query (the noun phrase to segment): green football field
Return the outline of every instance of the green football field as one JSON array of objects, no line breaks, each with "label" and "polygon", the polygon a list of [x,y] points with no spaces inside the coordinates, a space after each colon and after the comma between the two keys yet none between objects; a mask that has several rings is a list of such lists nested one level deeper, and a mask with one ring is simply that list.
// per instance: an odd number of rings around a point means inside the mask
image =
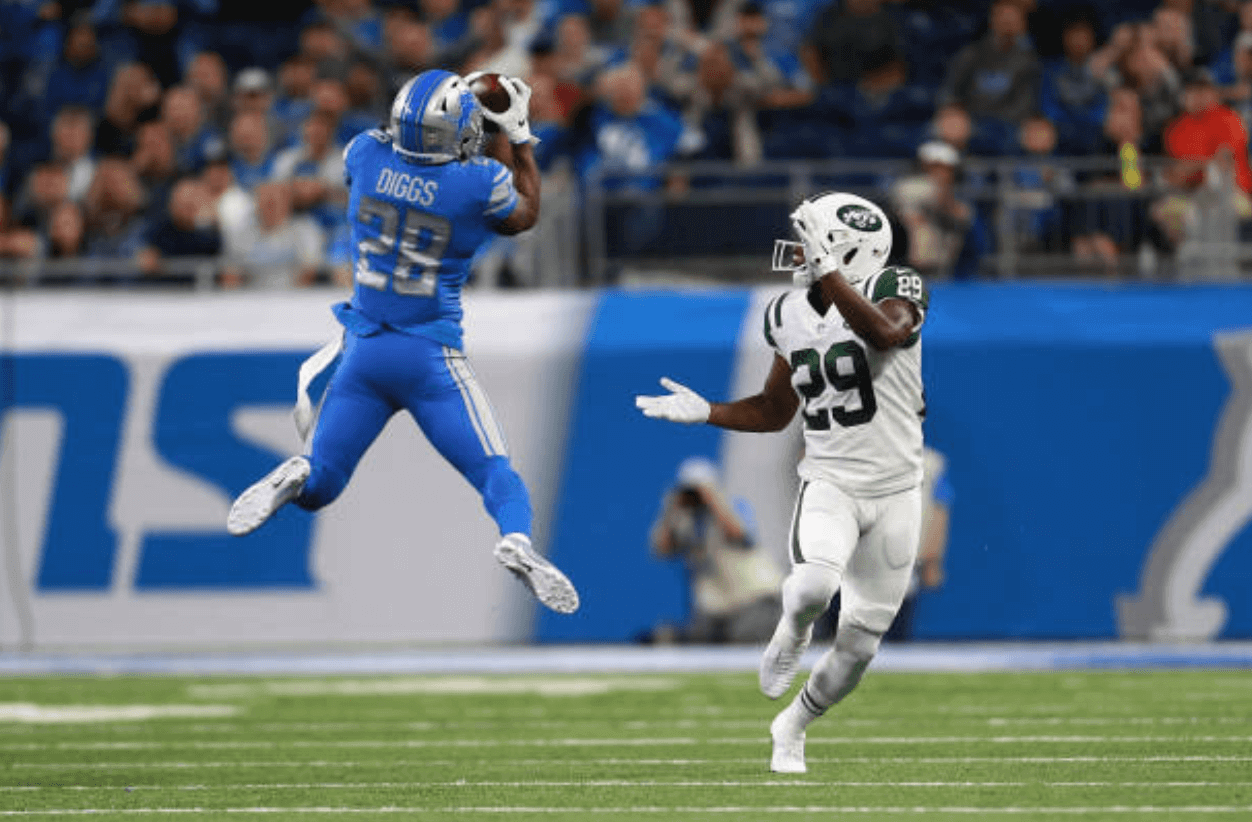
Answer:
[{"label": "green football field", "polygon": [[320,817],[411,819],[673,820],[961,819],[1252,819],[1252,670],[926,674],[871,672],[855,694],[809,730],[809,774],[786,777],[769,773],[768,723],[779,707],[757,693],[754,674],[610,674],[311,677],[33,677],[0,679],[0,816],[62,816],[304,819]]}]

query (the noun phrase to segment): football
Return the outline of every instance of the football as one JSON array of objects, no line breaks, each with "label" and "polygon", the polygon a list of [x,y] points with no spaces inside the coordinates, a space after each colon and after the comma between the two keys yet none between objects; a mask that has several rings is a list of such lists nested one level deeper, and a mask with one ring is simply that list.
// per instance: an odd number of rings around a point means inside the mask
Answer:
[{"label": "football", "polygon": [[470,88],[484,108],[495,113],[502,113],[508,109],[511,101],[507,90],[500,81],[502,76],[497,73],[486,73],[477,78],[470,84]]}]

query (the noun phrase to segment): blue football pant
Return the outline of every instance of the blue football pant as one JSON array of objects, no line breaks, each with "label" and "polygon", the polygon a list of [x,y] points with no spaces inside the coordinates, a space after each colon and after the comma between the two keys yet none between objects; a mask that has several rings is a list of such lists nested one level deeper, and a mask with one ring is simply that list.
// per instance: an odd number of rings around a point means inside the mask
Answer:
[{"label": "blue football pant", "polygon": [[429,442],[480,493],[485,507],[503,534],[518,532],[531,535],[532,513],[528,491],[509,461],[506,444],[487,398],[462,352],[423,337],[385,331],[364,338],[346,332],[342,360],[330,381],[315,427],[309,457],[312,471],[295,504],[314,511],[332,502],[343,491],[358,463],[393,414],[402,409],[408,410]]}]

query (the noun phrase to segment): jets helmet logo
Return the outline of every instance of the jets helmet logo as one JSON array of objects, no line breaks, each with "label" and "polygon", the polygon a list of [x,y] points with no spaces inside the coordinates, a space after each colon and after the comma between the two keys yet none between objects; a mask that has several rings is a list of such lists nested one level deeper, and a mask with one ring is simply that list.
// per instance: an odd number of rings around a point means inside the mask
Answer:
[{"label": "jets helmet logo", "polygon": [[880,218],[866,207],[855,204],[847,204],[837,210],[836,215],[841,222],[854,229],[865,232],[874,232],[882,229],[882,223]]}]

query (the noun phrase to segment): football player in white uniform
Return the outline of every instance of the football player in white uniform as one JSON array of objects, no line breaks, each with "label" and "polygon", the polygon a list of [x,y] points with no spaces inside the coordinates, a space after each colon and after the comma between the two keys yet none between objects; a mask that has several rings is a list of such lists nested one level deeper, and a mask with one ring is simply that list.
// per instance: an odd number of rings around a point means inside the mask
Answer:
[{"label": "football player in white uniform", "polygon": [[636,405],[649,417],[755,432],[780,431],[799,409],[804,419],[805,454],[798,467],[800,485],[790,532],[792,570],[782,585],[784,612],[760,662],[760,687],[773,700],[788,690],[810,641],[814,621],[827,609],[836,591],[841,591],[842,606],[832,649],[820,658],[798,696],[773,720],[771,769],[780,772],[805,772],[804,743],[806,726],[854,690],[906,594],[921,532],[924,406],[920,333],[929,301],[923,278],[910,268],[886,266],[893,239],[887,216],[872,202],[848,193],[827,193],[806,199],[789,215],[798,242],[776,241],[774,270],[790,270],[797,286],[767,304],[763,335],[777,354],[761,393],[727,403],[711,403],[677,381],[661,379],[668,395],[636,397]]}]

